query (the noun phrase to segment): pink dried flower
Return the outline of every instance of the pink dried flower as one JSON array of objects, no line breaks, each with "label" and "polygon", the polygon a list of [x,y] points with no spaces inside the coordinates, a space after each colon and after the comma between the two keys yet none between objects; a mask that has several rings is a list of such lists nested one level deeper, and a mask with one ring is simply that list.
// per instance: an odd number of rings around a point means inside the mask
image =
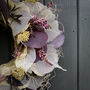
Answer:
[{"label": "pink dried flower", "polygon": [[45,52],[45,50],[44,52],[41,48],[38,52],[41,59],[45,61],[45,62],[51,66],[53,65],[48,61],[47,56]]},{"label": "pink dried flower", "polygon": [[43,26],[43,28],[48,29],[50,28],[50,25],[46,22],[48,21],[42,18],[41,19],[37,18],[34,14],[33,18],[34,22],[33,23],[40,26]]}]

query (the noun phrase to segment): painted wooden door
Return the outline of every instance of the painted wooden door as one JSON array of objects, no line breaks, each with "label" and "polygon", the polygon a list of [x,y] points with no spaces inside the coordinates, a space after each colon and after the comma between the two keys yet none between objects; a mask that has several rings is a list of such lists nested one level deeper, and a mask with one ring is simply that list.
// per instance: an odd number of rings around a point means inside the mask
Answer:
[{"label": "painted wooden door", "polygon": [[[64,57],[60,58],[60,62],[59,60],[60,65],[68,70],[67,72],[63,72],[59,70],[56,69],[56,77],[51,80],[51,86],[50,90],[90,90],[90,70],[89,72],[90,64],[90,41],[89,43],[90,35],[90,0],[53,0],[53,1],[57,6],[58,9],[61,9],[61,12],[57,13],[59,14],[59,21],[63,23],[65,28],[65,42],[63,47]],[[8,32],[2,29],[0,31],[0,63],[4,63],[4,60],[7,61],[11,58],[12,50],[13,50],[11,45],[12,43],[12,41]],[[46,4],[51,0],[40,0],[43,4],[43,1],[44,1],[44,4]],[[4,88],[6,87],[0,89],[1,90],[8,90]]]},{"label": "painted wooden door", "polygon": [[65,42],[63,47],[64,57],[65,58],[61,58],[59,63],[65,68],[67,69],[67,72],[63,72],[58,70],[55,71],[57,71],[56,76],[52,81],[53,82],[52,85],[51,90],[77,90],[77,7],[76,0],[54,0],[54,1],[57,6],[57,8],[61,9],[61,12],[59,12],[59,21],[63,23],[65,28]]}]

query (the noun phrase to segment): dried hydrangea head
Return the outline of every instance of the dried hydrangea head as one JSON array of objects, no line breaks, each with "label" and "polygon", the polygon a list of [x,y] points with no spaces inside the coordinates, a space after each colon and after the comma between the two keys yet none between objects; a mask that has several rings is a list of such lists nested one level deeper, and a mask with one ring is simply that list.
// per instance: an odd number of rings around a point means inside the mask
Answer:
[{"label": "dried hydrangea head", "polygon": [[18,42],[23,42],[21,41],[25,42],[29,40],[30,32],[29,31],[25,31],[23,32],[22,32],[16,36],[16,38]]},{"label": "dried hydrangea head", "polygon": [[24,69],[22,68],[17,68],[14,70],[12,70],[12,76],[16,79],[20,81],[21,79],[24,75]]}]

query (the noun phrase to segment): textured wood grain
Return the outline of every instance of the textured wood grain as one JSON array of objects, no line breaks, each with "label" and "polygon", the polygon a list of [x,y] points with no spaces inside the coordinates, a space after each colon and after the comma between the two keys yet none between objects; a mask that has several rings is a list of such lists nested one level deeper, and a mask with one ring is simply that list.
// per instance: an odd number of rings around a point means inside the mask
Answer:
[{"label": "textured wood grain", "polygon": [[80,66],[80,71],[79,69],[80,73],[80,89],[78,90],[90,90],[90,69],[89,71],[90,67],[90,0],[80,0],[80,11],[79,9],[80,13],[79,11],[80,15],[79,13],[80,21],[79,19],[80,23],[79,21],[80,25],[79,24],[80,27],[80,31],[79,29],[80,32],[80,36],[79,34],[80,40],[80,47],[79,45],[80,49],[80,62],[79,60]]},{"label": "textured wood grain", "polygon": [[61,58],[59,64],[60,62],[60,65],[68,70],[67,72],[63,72],[59,70],[57,70],[56,74],[57,74],[55,78],[51,81],[53,82],[52,84],[52,88],[49,90],[77,90],[77,14],[76,7],[77,9],[76,4],[76,0],[53,0],[59,9],[62,9],[62,12],[59,13],[59,21],[60,21],[64,24],[65,30],[65,38],[66,36],[65,42],[63,47],[64,53],[64,58]]}]

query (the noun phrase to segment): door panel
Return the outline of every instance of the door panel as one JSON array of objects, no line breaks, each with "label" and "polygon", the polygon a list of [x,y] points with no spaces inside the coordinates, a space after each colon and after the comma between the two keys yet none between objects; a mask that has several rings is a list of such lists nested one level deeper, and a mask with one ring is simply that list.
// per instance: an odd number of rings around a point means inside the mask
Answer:
[{"label": "door panel", "polygon": [[60,70],[56,70],[56,76],[52,81],[52,86],[50,90],[77,90],[77,11],[76,4],[76,0],[53,0],[54,2],[57,6],[57,8],[61,9],[61,12],[57,13],[59,14],[59,21],[63,23],[64,24],[65,32],[65,42],[63,47],[64,57],[62,58],[60,58],[59,64],[63,67],[67,69],[67,72],[63,72]]},{"label": "door panel", "polygon": [[80,13],[79,11],[79,17],[80,17],[79,19],[80,23],[79,21],[80,24],[79,25],[80,29],[79,27],[80,31],[79,29],[80,36],[79,34],[80,39],[80,43],[79,47],[80,51],[79,49],[80,53],[80,57],[79,62],[80,68],[79,72],[80,70],[80,81],[79,79],[80,83],[80,90],[90,90],[90,69],[89,71],[90,65],[90,0],[80,0],[79,6],[80,10],[79,9]]},{"label": "door panel", "polygon": [[[90,74],[89,70],[90,66],[90,59],[89,61],[90,55],[90,41],[89,43],[90,35],[90,30],[89,32],[90,26],[90,0],[53,0],[55,4],[56,4],[58,9],[60,9],[60,12],[58,12],[59,18],[58,18],[60,22],[62,22],[64,24],[65,32],[65,42],[63,47],[64,57],[60,58],[60,59],[59,63],[62,67],[67,69],[67,72],[64,72],[60,70],[56,69],[56,77],[54,77],[51,81],[51,86],[50,90],[90,90]],[[8,32],[4,30],[0,30],[0,64],[1,64],[8,61],[12,58],[13,46],[13,41],[11,37],[10,39],[11,34]],[[43,4],[43,1],[45,1],[45,5],[46,4],[51,0],[40,0]],[[77,1],[79,1],[79,5],[77,8]],[[79,20],[77,22],[77,16]],[[79,50],[76,49],[78,49],[77,45],[78,47],[79,45]],[[2,90],[3,86],[2,88],[1,87],[0,90]],[[8,87],[8,90],[9,90],[10,87]],[[5,90],[6,86],[3,90]],[[77,38],[78,36],[78,40]],[[77,86],[78,84],[78,88]],[[77,10],[78,9],[80,10]]]}]

